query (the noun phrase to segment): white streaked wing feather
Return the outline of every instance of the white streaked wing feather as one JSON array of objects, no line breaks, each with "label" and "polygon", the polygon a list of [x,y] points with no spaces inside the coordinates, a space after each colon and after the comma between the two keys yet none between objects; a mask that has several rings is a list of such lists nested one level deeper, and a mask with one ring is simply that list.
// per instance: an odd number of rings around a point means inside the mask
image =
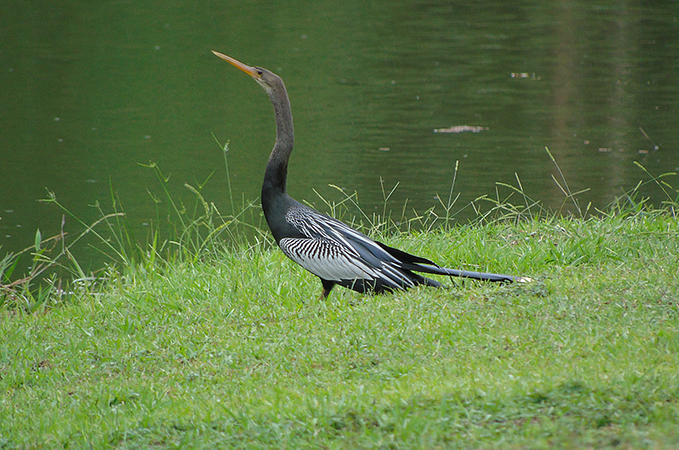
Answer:
[{"label": "white streaked wing feather", "polygon": [[286,215],[286,220],[303,234],[306,238],[283,238],[278,244],[288,257],[312,273],[324,279],[333,281],[362,279],[369,281],[379,279],[388,286],[397,287],[412,287],[415,283],[401,271],[399,261],[379,246],[376,242],[341,222],[307,208],[290,209]]},{"label": "white streaked wing feather", "polygon": [[326,280],[335,281],[354,279],[372,280],[380,277],[380,272],[362,262],[359,254],[353,255],[331,242],[302,238],[283,238],[279,244],[281,249],[288,257],[312,273]]},{"label": "white streaked wing feather", "polygon": [[351,241],[354,240],[370,251],[375,255],[379,255],[379,259],[384,263],[401,264],[398,260],[384,250],[372,240],[358,231],[335,219],[331,218],[311,209],[303,209],[291,209],[286,215],[286,220],[297,228],[301,233],[310,238],[315,240],[319,239],[323,241],[328,240],[334,242],[340,246],[356,253],[356,257],[361,258]]}]

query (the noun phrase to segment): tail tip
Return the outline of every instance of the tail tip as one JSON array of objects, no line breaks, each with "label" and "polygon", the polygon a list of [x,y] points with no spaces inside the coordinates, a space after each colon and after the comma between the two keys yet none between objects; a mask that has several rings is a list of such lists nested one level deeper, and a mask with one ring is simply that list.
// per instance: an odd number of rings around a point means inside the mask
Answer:
[{"label": "tail tip", "polygon": [[514,276],[514,281],[518,283],[530,283],[534,281],[532,278],[526,277],[522,277],[516,276],[515,278]]}]

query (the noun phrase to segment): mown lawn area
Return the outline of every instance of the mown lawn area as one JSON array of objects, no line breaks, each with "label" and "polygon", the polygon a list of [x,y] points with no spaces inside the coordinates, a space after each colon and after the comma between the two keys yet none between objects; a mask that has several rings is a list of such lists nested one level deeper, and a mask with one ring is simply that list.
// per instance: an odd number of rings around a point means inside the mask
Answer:
[{"label": "mown lawn area", "polygon": [[524,275],[535,279],[529,284],[499,285],[444,279],[450,289],[419,289],[386,295],[364,296],[337,287],[327,301],[319,300],[320,282],[266,245],[247,246],[198,261],[142,263],[111,270],[98,287],[57,297],[34,309],[5,293],[0,308],[0,448],[555,448],[678,448],[679,442],[679,226],[676,216],[667,210],[614,214],[586,220],[556,218],[456,227],[448,231],[393,235],[387,243],[434,260],[447,267]]}]

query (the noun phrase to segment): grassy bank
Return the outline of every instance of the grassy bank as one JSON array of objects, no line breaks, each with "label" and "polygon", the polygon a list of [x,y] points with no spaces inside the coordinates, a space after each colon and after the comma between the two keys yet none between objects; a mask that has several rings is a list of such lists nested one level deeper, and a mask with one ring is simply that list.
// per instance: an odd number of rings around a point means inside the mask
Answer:
[{"label": "grassy bank", "polygon": [[679,225],[673,210],[649,211],[641,209],[586,219],[506,220],[436,232],[392,235],[386,242],[454,267],[533,276],[532,284],[501,286],[451,280],[447,290],[423,289],[383,296],[362,296],[337,288],[327,302],[319,301],[320,283],[267,245],[240,245],[237,250],[161,263],[148,260],[108,272],[100,285],[58,295],[31,310],[6,300],[0,310],[0,448],[68,447],[75,448],[217,447],[338,448],[376,447],[399,448],[536,448],[561,447],[671,448],[679,446]]}]

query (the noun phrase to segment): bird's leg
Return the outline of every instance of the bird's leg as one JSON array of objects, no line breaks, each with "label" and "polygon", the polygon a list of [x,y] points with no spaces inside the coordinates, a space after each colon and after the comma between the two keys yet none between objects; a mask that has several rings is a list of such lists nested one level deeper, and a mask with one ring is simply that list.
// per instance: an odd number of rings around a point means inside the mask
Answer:
[{"label": "bird's leg", "polygon": [[321,300],[327,300],[328,296],[329,296],[330,292],[335,285],[337,283],[323,279],[321,279],[322,285],[323,285],[323,289],[321,297]]}]

